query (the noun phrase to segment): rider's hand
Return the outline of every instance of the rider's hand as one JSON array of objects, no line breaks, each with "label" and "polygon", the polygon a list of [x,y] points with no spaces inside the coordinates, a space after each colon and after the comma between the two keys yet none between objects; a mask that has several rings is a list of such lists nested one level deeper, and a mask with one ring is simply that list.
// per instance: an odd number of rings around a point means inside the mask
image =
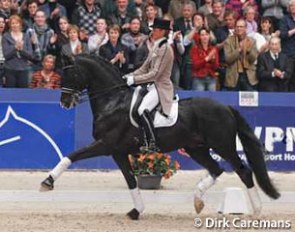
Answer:
[{"label": "rider's hand", "polygon": [[127,80],[128,76],[131,76],[128,74],[125,75],[124,76],[123,74],[122,79]]},{"label": "rider's hand", "polygon": [[126,82],[128,86],[130,86],[134,84],[134,77],[129,75],[127,78],[127,82]]}]

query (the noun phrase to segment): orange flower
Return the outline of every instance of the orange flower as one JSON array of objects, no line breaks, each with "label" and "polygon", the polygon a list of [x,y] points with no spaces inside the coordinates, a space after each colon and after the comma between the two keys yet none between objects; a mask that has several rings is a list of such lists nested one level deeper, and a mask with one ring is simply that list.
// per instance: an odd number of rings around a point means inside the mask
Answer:
[{"label": "orange flower", "polygon": [[144,162],[145,158],[146,159],[145,155],[141,154],[139,158],[138,159],[139,162]]},{"label": "orange flower", "polygon": [[160,175],[164,177],[166,179],[170,178],[180,167],[179,163],[176,161],[171,162],[173,161],[172,160],[170,155],[156,152],[157,153],[145,154],[140,154],[137,156],[129,156],[129,161],[132,168],[135,176],[142,175]]}]

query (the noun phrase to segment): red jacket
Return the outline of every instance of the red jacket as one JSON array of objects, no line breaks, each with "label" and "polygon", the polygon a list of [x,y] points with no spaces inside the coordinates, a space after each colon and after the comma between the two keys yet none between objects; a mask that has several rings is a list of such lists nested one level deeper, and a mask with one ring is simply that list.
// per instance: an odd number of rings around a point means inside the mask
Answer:
[{"label": "red jacket", "polygon": [[[213,46],[209,46],[208,50],[205,50],[197,45],[193,45],[191,49],[190,54],[192,62],[192,75],[195,79],[196,77],[200,78],[203,78],[208,76],[215,77],[216,77],[216,71],[219,66],[219,53],[217,47]],[[208,62],[205,61],[205,57],[210,53],[210,51],[214,49],[216,50],[215,55],[215,60],[212,60]]]}]

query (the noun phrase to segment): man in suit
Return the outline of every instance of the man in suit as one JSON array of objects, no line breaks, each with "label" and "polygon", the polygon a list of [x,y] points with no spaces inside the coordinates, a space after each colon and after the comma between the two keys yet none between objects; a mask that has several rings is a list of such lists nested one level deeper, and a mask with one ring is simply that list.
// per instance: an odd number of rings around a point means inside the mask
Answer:
[{"label": "man in suit", "polygon": [[260,54],[258,58],[257,71],[257,76],[259,80],[259,91],[288,92],[288,87],[289,81],[292,76],[293,67],[291,59],[287,57],[287,55],[281,52],[281,43],[280,38],[276,37],[272,37],[269,42],[269,51],[264,53]]},{"label": "man in suit", "polygon": [[145,143],[141,150],[149,152],[158,150],[156,143],[156,137],[154,128],[150,113],[159,103],[161,104],[163,115],[169,117],[170,111],[172,106],[174,91],[173,84],[170,78],[174,59],[173,49],[168,43],[167,38],[170,28],[170,22],[171,21],[157,18],[154,22],[152,34],[153,46],[146,60],[142,66],[134,72],[127,75],[123,76],[129,86],[136,84],[153,83],[148,88],[148,92],[144,97],[141,104],[138,109],[138,114],[140,117],[140,122],[143,133],[143,137],[145,138]]},{"label": "man in suit", "polygon": [[190,1],[183,3],[182,14],[182,16],[175,19],[174,24],[174,31],[181,31],[181,32],[183,36],[189,32],[193,27],[192,17],[196,10],[194,3]]}]

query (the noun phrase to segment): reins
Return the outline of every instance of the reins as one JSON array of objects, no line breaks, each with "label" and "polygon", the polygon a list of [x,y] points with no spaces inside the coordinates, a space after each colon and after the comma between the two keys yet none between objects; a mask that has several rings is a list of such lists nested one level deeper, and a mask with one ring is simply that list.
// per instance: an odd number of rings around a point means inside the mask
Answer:
[{"label": "reins", "polygon": [[[83,103],[89,100],[95,99],[99,97],[107,94],[113,90],[122,88],[123,87],[127,87],[127,84],[125,83],[117,85],[116,85],[112,87],[103,89],[101,90],[91,92],[85,91],[84,91],[79,94],[80,98],[79,100],[79,104]],[[94,95],[90,97],[93,93]],[[87,97],[88,94],[88,99]]]}]

